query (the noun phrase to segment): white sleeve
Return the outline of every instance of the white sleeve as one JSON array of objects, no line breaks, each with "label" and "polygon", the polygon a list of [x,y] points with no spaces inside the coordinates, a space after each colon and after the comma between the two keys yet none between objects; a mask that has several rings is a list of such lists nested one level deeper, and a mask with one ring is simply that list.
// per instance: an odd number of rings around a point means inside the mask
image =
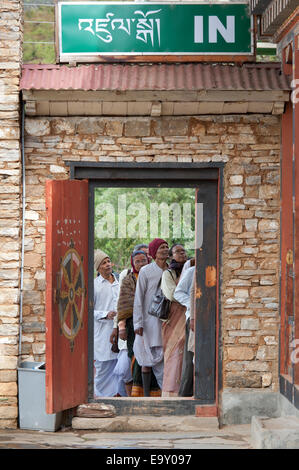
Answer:
[{"label": "white sleeve", "polygon": [[194,274],[190,290],[190,319],[194,319],[195,317],[195,276]]},{"label": "white sleeve", "polygon": [[145,274],[141,269],[140,272],[138,276],[135,294],[133,312],[133,318],[134,330],[139,329],[137,328],[143,327],[143,312],[144,298],[147,285],[147,278]]},{"label": "white sleeve", "polygon": [[164,271],[162,275],[161,288],[164,296],[171,301],[174,301],[173,296],[176,286],[175,280],[174,279],[171,273],[167,270],[165,271]]},{"label": "white sleeve", "polygon": [[180,304],[184,306],[188,309],[190,305],[190,294],[189,287],[188,276],[186,276],[187,270],[182,276],[175,290],[174,295],[175,300],[177,300]]},{"label": "white sleeve", "polygon": [[190,267],[191,259],[190,259],[188,260],[184,263],[184,264],[181,274],[182,275],[186,270],[187,269]]},{"label": "white sleeve", "polygon": [[[98,321],[102,320],[106,317],[109,312],[109,311],[104,310],[100,310],[95,308],[94,311],[94,319]],[[100,306],[101,304],[99,300],[100,300],[100,294],[99,287],[95,279],[94,286],[94,305]]]},{"label": "white sleeve", "polygon": [[109,312],[110,311],[106,311],[94,310],[94,319],[98,320],[96,321],[102,320],[107,317],[107,316]]}]

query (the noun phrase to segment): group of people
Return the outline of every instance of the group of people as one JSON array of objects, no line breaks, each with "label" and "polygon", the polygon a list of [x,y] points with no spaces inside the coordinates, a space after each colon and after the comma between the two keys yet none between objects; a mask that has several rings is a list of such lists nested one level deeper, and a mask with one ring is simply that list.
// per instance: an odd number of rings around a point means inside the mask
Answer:
[{"label": "group of people", "polygon": [[[94,397],[125,396],[160,396],[164,397],[175,396],[189,397],[193,395],[194,315],[194,286],[195,272],[194,259],[187,260],[186,252],[182,244],[175,244],[169,249],[168,243],[160,238],[156,238],[148,245],[136,245],[131,255],[131,267],[121,272],[119,276],[113,272],[113,266],[109,255],[100,250],[95,250],[94,265],[97,275],[94,281]],[[148,313],[154,297],[160,288],[170,303],[168,319],[163,321]]]}]

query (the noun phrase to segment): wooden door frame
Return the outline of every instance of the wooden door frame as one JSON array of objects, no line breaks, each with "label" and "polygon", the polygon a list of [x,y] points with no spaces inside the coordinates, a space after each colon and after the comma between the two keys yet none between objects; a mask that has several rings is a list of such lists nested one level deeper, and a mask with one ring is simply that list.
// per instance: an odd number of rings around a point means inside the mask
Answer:
[{"label": "wooden door frame", "polygon": [[[213,406],[218,408],[218,400],[219,394],[222,389],[222,352],[221,329],[221,283],[220,270],[222,263],[223,215],[223,177],[224,163],[184,163],[180,164],[174,163],[114,163],[76,162],[68,161],[67,164],[70,168],[70,179],[89,179],[89,257],[88,290],[89,294],[88,307],[88,332],[89,336],[88,347],[88,389],[89,401],[94,401],[93,396],[93,292],[94,285],[93,280],[93,260],[94,234],[94,189],[100,187],[183,187],[196,189],[208,182],[217,182],[216,206],[217,214],[217,225],[216,229],[217,243],[217,264],[216,268],[217,276],[216,294],[215,351],[215,373],[214,388],[215,396],[213,400],[202,396],[197,396],[202,388],[195,385],[195,397],[190,398],[192,404]],[[201,324],[197,318],[196,328],[198,332]],[[197,370],[197,376],[201,376],[200,371]],[[195,369],[201,367],[196,363]]]}]

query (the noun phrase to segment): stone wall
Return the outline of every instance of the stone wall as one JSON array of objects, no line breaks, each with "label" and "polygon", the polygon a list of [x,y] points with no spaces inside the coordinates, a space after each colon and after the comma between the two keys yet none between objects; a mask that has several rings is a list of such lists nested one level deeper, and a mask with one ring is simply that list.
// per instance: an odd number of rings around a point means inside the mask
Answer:
[{"label": "stone wall", "polygon": [[21,165],[19,111],[19,86],[21,59],[22,31],[22,2],[11,0],[1,0],[0,5],[0,428],[7,427],[16,427],[18,410],[17,403],[17,373],[19,306],[20,262],[21,196]]},{"label": "stone wall", "polygon": [[69,176],[65,160],[108,162],[179,162],[225,162],[224,181],[224,221],[221,311],[224,387],[247,388],[278,390],[279,273],[280,189],[280,118],[276,116],[260,115],[228,116],[177,117],[175,118],[27,118],[25,146],[26,158],[26,217],[24,319],[22,350],[24,359],[44,360],[45,346],[45,216],[44,183],[47,178],[64,179]]}]

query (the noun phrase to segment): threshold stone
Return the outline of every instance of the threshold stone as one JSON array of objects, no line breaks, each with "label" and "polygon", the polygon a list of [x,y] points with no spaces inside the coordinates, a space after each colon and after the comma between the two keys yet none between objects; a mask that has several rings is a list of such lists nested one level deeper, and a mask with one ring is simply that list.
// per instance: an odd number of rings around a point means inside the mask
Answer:
[{"label": "threshold stone", "polygon": [[210,431],[215,431],[219,429],[218,417],[175,416],[165,416],[131,415],[129,416],[119,416],[112,418],[106,418],[76,417],[72,419],[72,429],[99,430],[105,432],[175,432],[180,431],[182,432],[207,430]]}]

